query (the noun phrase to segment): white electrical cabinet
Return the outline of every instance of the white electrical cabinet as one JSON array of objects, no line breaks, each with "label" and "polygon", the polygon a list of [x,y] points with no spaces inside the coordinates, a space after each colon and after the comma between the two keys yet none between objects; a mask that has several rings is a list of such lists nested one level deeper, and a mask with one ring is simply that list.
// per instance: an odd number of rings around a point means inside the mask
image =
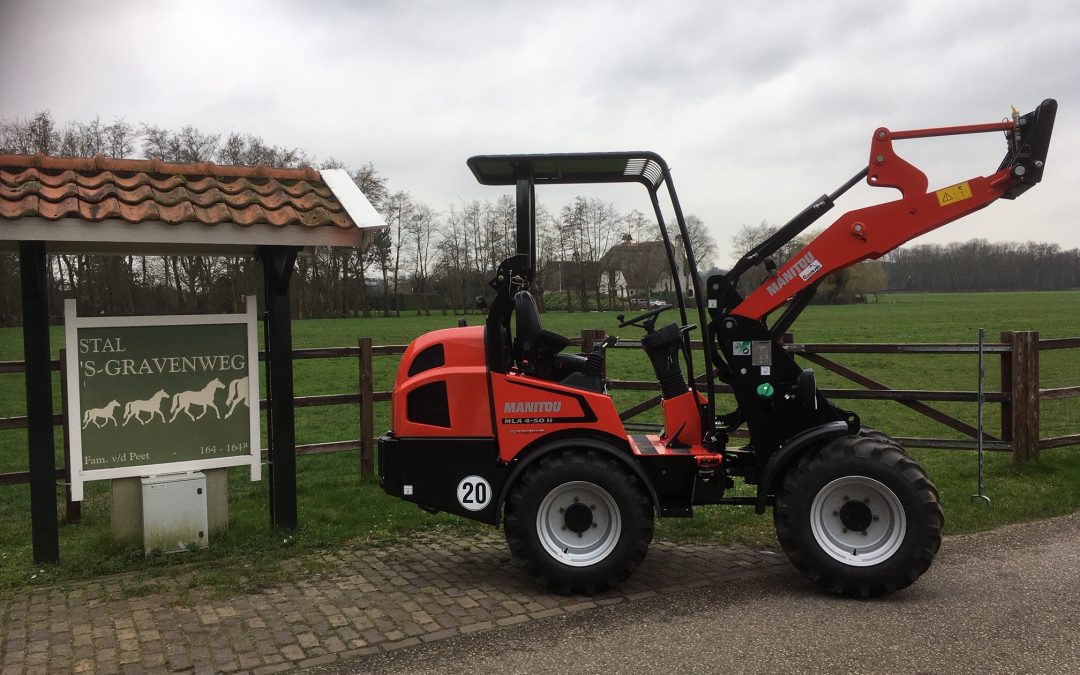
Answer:
[{"label": "white electrical cabinet", "polygon": [[142,518],[144,550],[147,555],[154,551],[175,552],[209,546],[206,487],[206,478],[202,472],[193,472],[146,477],[142,478]]}]

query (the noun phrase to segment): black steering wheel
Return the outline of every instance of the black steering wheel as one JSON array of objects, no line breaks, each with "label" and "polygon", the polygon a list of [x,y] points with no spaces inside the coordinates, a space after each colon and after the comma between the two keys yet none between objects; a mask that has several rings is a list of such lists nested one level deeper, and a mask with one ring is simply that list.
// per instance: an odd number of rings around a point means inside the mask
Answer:
[{"label": "black steering wheel", "polygon": [[660,306],[627,320],[622,313],[616,317],[619,322],[618,326],[621,328],[646,322],[643,327],[650,333],[654,325],[657,316],[661,313],[674,307],[668,303]]}]

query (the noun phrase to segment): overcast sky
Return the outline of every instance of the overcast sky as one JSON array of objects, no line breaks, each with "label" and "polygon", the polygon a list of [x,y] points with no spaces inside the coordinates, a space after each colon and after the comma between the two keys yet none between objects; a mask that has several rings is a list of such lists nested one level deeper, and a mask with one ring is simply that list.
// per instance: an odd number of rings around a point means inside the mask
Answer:
[{"label": "overcast sky", "polygon": [[[768,2],[677,1],[557,2],[239,2],[157,1],[59,2],[0,0],[0,118],[24,117],[48,108],[58,121],[124,118],[171,128],[191,124],[208,133],[255,133],[271,144],[302,147],[322,160],[332,155],[354,168],[369,161],[391,180],[391,188],[407,190],[439,210],[462,200],[496,197],[498,189],[476,185],[464,163],[471,154],[654,149],[669,161],[684,209],[705,220],[720,245],[719,265],[730,264],[730,239],[741,224],[783,223],[820,194],[831,191],[866,165],[871,134],[879,125],[895,129],[1000,121],[1014,104],[1026,113],[1047,97],[1061,104],[1043,183],[1014,202],[1002,201],[917,241],[948,242],[980,237],[996,241],[1047,241],[1080,248],[1076,190],[1080,180],[1080,4],[1073,0],[1010,1]],[[928,172],[932,189],[995,171],[1006,149],[1000,134],[896,143],[899,153]],[[833,213],[896,197],[895,191],[861,187]],[[624,210],[647,207],[638,187],[598,193]],[[577,191],[539,197],[555,208]]]}]

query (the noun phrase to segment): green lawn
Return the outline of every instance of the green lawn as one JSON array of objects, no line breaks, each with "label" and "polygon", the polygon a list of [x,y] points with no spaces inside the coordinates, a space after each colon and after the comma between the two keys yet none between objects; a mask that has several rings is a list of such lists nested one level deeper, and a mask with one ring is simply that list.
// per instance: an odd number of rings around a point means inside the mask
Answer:
[{"label": "green lawn", "polygon": [[[232,470],[230,481],[230,534],[214,540],[209,550],[178,557],[143,558],[141,549],[119,547],[110,541],[108,485],[89,484],[81,524],[61,527],[61,566],[40,570],[31,565],[28,485],[0,486],[0,590],[135,569],[150,576],[184,566],[197,582],[235,589],[271,583],[284,572],[278,562],[288,557],[312,567],[318,558],[305,554],[332,547],[366,545],[420,529],[475,530],[485,527],[449,516],[431,516],[383,494],[372,481],[360,480],[356,452],[298,458],[299,529],[288,534],[269,528],[266,482],[249,483],[244,469]],[[1080,292],[1020,293],[889,295],[872,305],[809,308],[793,329],[797,342],[976,342],[978,327],[985,327],[991,343],[1002,330],[1039,330],[1043,337],[1080,336]],[[991,508],[970,505],[975,488],[975,452],[914,450],[942,492],[948,533],[967,532],[1080,509],[1080,449],[1073,447],[1044,452],[1038,460],[1016,468],[1006,454],[991,454],[987,460],[987,489],[994,502]],[[977,382],[974,355],[836,355],[832,358],[895,388],[974,390]],[[370,336],[376,344],[403,344],[424,331],[456,325],[457,316],[413,317],[295,321],[294,347],[355,346],[359,336]],[[746,508],[702,507],[695,518],[664,520],[656,536],[673,539],[710,539],[758,546],[773,544],[771,518],[756,516]],[[897,436],[960,437],[950,430],[893,402],[839,401],[860,413],[864,422]],[[300,360],[295,365],[296,395],[343,393],[357,390],[356,359]],[[310,443],[351,439],[359,436],[357,406],[338,406],[297,410],[297,442]],[[592,327],[632,340],[641,333],[636,329],[618,330],[615,313],[552,313],[543,314],[543,326],[571,336]],[[1043,352],[1041,371],[1042,387],[1080,385],[1078,349]],[[1042,437],[1080,433],[1080,397],[1042,404]],[[611,378],[649,380],[651,372],[640,349],[617,349],[608,358]],[[24,430],[0,431],[0,471],[26,470],[26,438]],[[0,375],[0,417],[24,414],[22,375]],[[21,333],[17,328],[0,330],[0,360],[21,360]],[[398,357],[375,357],[375,390],[390,390]],[[939,404],[935,406],[973,423],[976,416],[974,404]],[[614,397],[620,410],[651,394],[618,390]],[[375,413],[376,432],[389,427],[389,404],[378,404]],[[999,430],[998,406],[988,405],[985,418],[990,434]],[[821,387],[854,386],[818,369]],[[988,389],[998,387],[997,358],[987,359]],[[62,343],[62,327],[52,333],[54,353]],[[647,413],[634,421],[658,420],[656,413]],[[718,410],[732,407],[734,401],[721,399]],[[466,316],[470,324],[480,324],[482,316]],[[59,410],[59,384],[53,388]]]}]

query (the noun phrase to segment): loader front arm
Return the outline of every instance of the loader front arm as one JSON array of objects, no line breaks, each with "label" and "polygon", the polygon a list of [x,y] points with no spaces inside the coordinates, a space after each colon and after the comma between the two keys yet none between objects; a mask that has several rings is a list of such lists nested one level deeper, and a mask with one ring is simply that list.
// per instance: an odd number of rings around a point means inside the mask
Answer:
[{"label": "loader front arm", "polygon": [[[720,309],[733,315],[759,320],[819,280],[863,260],[875,259],[914,238],[982,208],[999,198],[1013,199],[1041,180],[1057,107],[1054,99],[1047,99],[1030,113],[999,123],[901,131],[879,128],[873,134],[866,180],[871,187],[897,188],[902,194],[901,199],[845,213],[763,282],[759,287],[737,305]],[[892,146],[894,140],[989,132],[1004,131],[1009,149],[997,171],[988,177],[979,176],[945,188],[929,192],[927,175],[898,155]],[[805,225],[783,228],[773,250],[793,238],[821,214],[814,214]],[[732,268],[737,276],[771,252],[762,253],[756,249]],[[832,207],[831,195],[812,205],[800,217],[816,208]],[[737,279],[728,276],[729,288],[734,288]]]}]

